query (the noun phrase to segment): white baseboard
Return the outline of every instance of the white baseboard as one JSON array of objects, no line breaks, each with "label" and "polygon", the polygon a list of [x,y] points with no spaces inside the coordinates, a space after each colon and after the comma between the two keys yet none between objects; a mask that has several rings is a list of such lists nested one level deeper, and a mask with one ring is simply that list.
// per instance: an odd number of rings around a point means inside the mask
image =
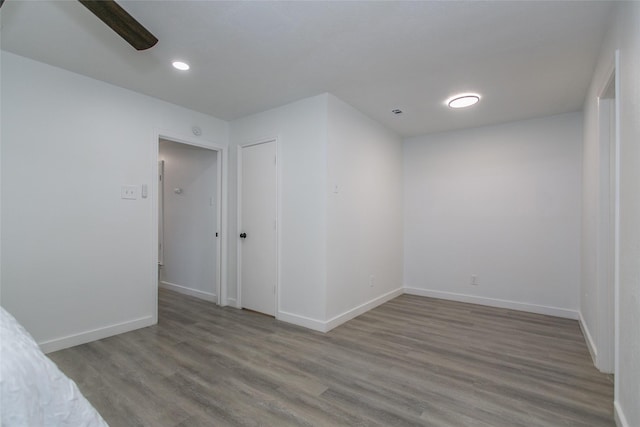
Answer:
[{"label": "white baseboard", "polygon": [[319,320],[283,311],[278,311],[276,319],[321,332],[327,332],[344,323],[382,304],[402,294],[404,288],[399,288],[371,300],[332,318],[326,321]]},{"label": "white baseboard", "polygon": [[79,345],[109,337],[156,324],[155,323],[152,316],[147,316],[141,318],[112,325],[64,337],[46,341],[39,343],[40,348],[44,353],[48,353]]},{"label": "white baseboard", "polygon": [[614,419],[617,426],[618,427],[631,427],[631,423],[630,425],[618,401],[614,399]]},{"label": "white baseboard", "polygon": [[581,329],[594,365],[597,367],[598,365],[597,348],[590,332],[581,312],[579,314],[579,324]]},{"label": "white baseboard", "polygon": [[198,290],[175,284],[169,282],[161,281],[159,285],[162,288],[171,290],[176,292],[194,297],[208,301],[212,302],[217,303],[217,298],[215,294]]},{"label": "white baseboard", "polygon": [[578,320],[579,318],[579,312],[576,310],[565,309],[556,307],[539,305],[506,300],[482,297],[465,294],[461,294],[435,290],[404,287],[404,293],[412,295],[423,296],[435,298],[455,301],[489,306],[547,315]]},{"label": "white baseboard", "polygon": [[237,304],[237,302],[235,298],[227,298],[227,305],[236,308],[240,308]]},{"label": "white baseboard", "polygon": [[289,323],[307,328],[316,331],[322,332],[326,332],[325,325],[326,322],[319,320],[299,315],[292,313],[282,311],[278,311],[276,315],[276,319]]},{"label": "white baseboard", "polygon": [[344,323],[376,307],[404,293],[404,288],[399,288],[389,292],[373,299],[367,302],[334,317],[325,322],[325,331],[327,332]]},{"label": "white baseboard", "polygon": [[[405,287],[394,290],[351,309],[326,321],[319,320],[283,311],[278,311],[276,319],[321,332],[326,332],[404,293],[408,294],[477,304],[543,314],[579,320],[584,332],[588,347],[592,355],[597,354],[595,346],[586,326],[578,311],[483,297],[439,291]],[[152,316],[141,318],[85,332],[39,343],[43,352],[47,353],[105,338],[155,324]],[[206,300],[216,302],[216,295],[166,282],[160,282],[160,286],[174,291]],[[619,427],[628,427],[622,409],[615,403],[616,415],[620,420]],[[228,304],[237,308],[237,301],[233,298],[228,298]]]}]

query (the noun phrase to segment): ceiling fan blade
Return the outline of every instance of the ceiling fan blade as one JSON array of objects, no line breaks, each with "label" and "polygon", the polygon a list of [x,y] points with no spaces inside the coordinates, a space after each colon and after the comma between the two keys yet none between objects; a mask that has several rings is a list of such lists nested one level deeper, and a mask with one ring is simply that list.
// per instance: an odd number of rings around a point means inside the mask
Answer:
[{"label": "ceiling fan blade", "polygon": [[145,50],[154,46],[159,40],[113,0],[79,0],[83,5],[136,49],[139,50]]}]

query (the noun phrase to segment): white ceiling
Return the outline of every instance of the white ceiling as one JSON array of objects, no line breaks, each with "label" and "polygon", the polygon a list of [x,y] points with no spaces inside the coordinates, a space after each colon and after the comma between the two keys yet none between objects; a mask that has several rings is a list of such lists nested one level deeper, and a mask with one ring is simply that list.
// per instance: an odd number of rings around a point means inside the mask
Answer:
[{"label": "white ceiling", "polygon": [[[130,89],[227,120],[231,120],[324,92],[332,93],[403,136],[410,136],[581,110],[613,3],[593,1],[432,2],[294,2],[124,1],[118,2],[159,39],[159,44],[147,51],[137,52],[76,1],[30,1],[6,0],[1,10],[1,39],[2,49]],[[453,111],[443,105],[444,98],[461,91],[476,91],[484,95],[481,103],[464,111]],[[169,63],[178,57],[192,64],[188,73],[175,71]],[[405,113],[395,117],[390,111],[397,107]]]}]

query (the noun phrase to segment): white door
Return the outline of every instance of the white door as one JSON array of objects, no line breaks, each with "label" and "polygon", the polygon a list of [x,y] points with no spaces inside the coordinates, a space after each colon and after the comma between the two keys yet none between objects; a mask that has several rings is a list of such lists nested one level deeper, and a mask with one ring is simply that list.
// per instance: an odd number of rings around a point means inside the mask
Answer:
[{"label": "white door", "polygon": [[241,148],[241,194],[240,233],[239,240],[241,255],[241,305],[245,308],[274,316],[276,311],[277,247],[276,229],[277,225],[277,200],[276,141],[272,141]]}]

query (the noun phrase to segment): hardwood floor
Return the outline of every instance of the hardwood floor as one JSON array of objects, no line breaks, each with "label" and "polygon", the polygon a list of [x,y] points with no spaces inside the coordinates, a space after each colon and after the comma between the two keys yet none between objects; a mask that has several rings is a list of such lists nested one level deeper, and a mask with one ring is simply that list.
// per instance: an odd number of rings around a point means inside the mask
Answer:
[{"label": "hardwood floor", "polygon": [[599,373],[593,366],[577,321],[408,295],[397,298],[323,335],[255,313],[227,308],[165,290],[159,290],[159,325],[53,353],[48,355],[74,381],[111,426],[313,426],[470,426],[505,427],[615,426],[612,416],[613,378]]}]

